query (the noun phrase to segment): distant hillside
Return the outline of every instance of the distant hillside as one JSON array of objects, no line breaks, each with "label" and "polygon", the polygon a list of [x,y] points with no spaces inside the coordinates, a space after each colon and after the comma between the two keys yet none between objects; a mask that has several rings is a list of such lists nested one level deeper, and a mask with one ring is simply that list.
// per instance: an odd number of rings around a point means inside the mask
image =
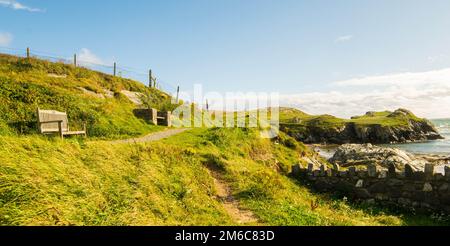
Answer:
[{"label": "distant hillside", "polygon": [[280,110],[281,130],[301,141],[308,143],[335,143],[339,144],[344,143],[386,143],[431,140],[442,138],[430,121],[417,117],[411,112],[405,109],[399,109],[393,112],[388,111],[380,112],[369,112],[362,116],[355,116],[348,120],[335,117],[331,115],[310,115],[298,110],[283,108]]},{"label": "distant hillside", "polygon": [[0,135],[19,134],[25,134],[34,133],[36,128],[36,118],[35,114],[37,108],[67,111],[72,128],[80,127],[83,122],[87,122],[88,131],[90,136],[98,137],[131,136],[140,135],[155,130],[156,128],[135,117],[133,111],[142,94],[146,95],[153,107],[160,107],[171,103],[169,95],[152,88],[148,88],[141,83],[132,80],[120,78],[83,68],[61,63],[54,63],[33,58],[29,59],[0,54],[0,113]]}]

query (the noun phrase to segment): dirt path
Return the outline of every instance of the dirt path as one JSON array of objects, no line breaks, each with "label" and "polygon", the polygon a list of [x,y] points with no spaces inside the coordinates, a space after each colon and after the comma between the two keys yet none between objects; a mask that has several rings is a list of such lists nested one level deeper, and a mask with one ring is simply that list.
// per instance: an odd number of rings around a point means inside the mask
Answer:
[{"label": "dirt path", "polygon": [[258,220],[252,212],[248,210],[242,209],[238,201],[232,196],[231,189],[228,184],[224,181],[219,172],[213,169],[209,168],[210,173],[214,180],[214,184],[217,192],[217,197],[219,201],[223,204],[223,206],[228,213],[237,223],[242,225],[247,224],[254,224],[258,222]]},{"label": "dirt path", "polygon": [[[239,203],[232,195],[231,189],[227,183],[223,179],[219,171],[209,167],[208,168],[213,178],[215,187],[217,192],[217,196],[218,200],[222,203],[224,208],[233,219],[235,221],[239,224],[245,225],[246,224],[254,224],[258,222],[258,220],[252,212],[248,210],[241,208]],[[130,139],[120,140],[115,141],[111,142],[116,144],[123,143],[140,143],[156,141],[167,138],[174,135],[181,133],[189,129],[172,129],[164,131],[153,133],[143,137]]]},{"label": "dirt path", "polygon": [[160,132],[156,132],[145,136],[144,137],[129,139],[112,141],[112,143],[118,144],[119,143],[140,143],[156,141],[167,138],[171,136],[179,134],[187,130],[189,130],[184,128],[182,129],[172,129]]}]

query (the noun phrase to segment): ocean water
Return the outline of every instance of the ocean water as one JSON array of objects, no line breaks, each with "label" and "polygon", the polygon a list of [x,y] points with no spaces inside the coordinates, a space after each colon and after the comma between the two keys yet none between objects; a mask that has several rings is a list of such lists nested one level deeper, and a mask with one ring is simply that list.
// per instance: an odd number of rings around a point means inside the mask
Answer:
[{"label": "ocean water", "polygon": [[[446,139],[432,141],[420,142],[416,143],[398,144],[388,144],[382,146],[388,147],[392,147],[407,151],[408,152],[416,154],[436,154],[450,156],[450,119],[440,119],[436,120],[432,120],[439,132]],[[338,146],[336,145],[327,145],[329,146],[312,147],[323,157],[327,159],[331,158],[335,153]],[[445,165],[450,167],[450,163],[441,165],[435,167],[435,172],[444,174],[445,173],[444,169]]]},{"label": "ocean water", "polygon": [[421,142],[417,143],[399,144],[393,144],[388,146],[401,149],[412,153],[423,154],[435,154],[450,155],[450,119],[439,119],[435,120],[431,120],[437,128],[440,134],[446,138],[441,140]]}]

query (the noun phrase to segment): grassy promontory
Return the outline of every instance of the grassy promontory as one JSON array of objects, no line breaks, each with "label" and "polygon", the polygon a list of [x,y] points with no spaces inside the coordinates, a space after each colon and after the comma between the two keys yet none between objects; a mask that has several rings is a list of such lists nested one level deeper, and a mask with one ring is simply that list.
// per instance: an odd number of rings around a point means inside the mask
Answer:
[{"label": "grassy promontory", "polygon": [[309,115],[299,110],[288,108],[282,108],[280,111],[281,129],[298,140],[309,143],[335,143],[339,144],[346,143],[386,143],[416,141],[433,140],[442,138],[437,131],[431,122],[426,119],[419,118],[410,111],[405,109],[399,109],[393,112],[388,111],[380,112],[368,112],[362,116],[356,116],[349,119],[343,119],[335,117],[331,115]]},{"label": "grassy promontory", "polygon": [[170,96],[158,90],[146,87],[138,82],[108,75],[80,67],[59,63],[54,63],[33,58],[29,59],[0,54],[0,135],[33,134],[36,130],[36,108],[67,111],[70,125],[75,129],[81,127],[83,122],[87,122],[88,132],[91,137],[113,138],[129,136],[137,136],[160,129],[148,124],[133,115],[133,110],[136,106],[123,92],[141,93],[152,95],[155,107],[170,103]]},{"label": "grassy promontory", "polygon": [[[198,128],[164,140],[148,143],[129,144],[113,143],[111,139],[141,135],[161,129],[135,117],[132,110],[137,106],[126,96],[126,92],[139,92],[147,95],[152,107],[167,108],[171,98],[160,91],[148,88],[137,82],[107,75],[86,69],[58,63],[0,55],[0,154],[0,225],[239,225],[243,224],[274,225],[431,225],[446,223],[435,218],[384,211],[313,193],[306,186],[288,176],[292,166],[299,163],[304,166],[312,162],[323,162],[320,157],[302,143],[282,133],[276,140],[261,138],[258,129],[234,128]],[[37,135],[35,128],[35,112],[38,107],[68,112],[70,122],[74,128],[87,121],[90,138],[84,139],[73,138],[63,141],[57,138]],[[233,210],[246,210],[255,221],[243,223]],[[231,210],[220,195],[223,191],[234,199]],[[325,115],[330,125],[340,120]]]}]

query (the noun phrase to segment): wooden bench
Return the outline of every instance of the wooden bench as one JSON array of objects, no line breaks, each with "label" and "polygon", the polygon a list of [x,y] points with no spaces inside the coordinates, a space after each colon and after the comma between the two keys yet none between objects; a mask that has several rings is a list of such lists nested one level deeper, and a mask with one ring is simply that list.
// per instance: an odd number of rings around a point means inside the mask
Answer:
[{"label": "wooden bench", "polygon": [[166,126],[171,127],[172,125],[172,120],[171,122],[172,115],[170,111],[166,112],[157,112],[157,119],[158,125]]},{"label": "wooden bench", "polygon": [[156,109],[152,108],[148,109],[144,109],[140,108],[141,109],[134,109],[133,111],[134,115],[138,118],[143,119],[147,122],[156,125],[158,125],[171,127],[172,125],[172,115],[170,111],[166,112],[158,112]]},{"label": "wooden bench", "polygon": [[83,124],[83,131],[70,131],[68,121],[67,112],[60,112],[52,110],[44,110],[38,109],[37,111],[38,127],[41,134],[58,134],[62,139],[66,136],[75,135],[82,135],[87,136],[86,125],[87,124]]}]

